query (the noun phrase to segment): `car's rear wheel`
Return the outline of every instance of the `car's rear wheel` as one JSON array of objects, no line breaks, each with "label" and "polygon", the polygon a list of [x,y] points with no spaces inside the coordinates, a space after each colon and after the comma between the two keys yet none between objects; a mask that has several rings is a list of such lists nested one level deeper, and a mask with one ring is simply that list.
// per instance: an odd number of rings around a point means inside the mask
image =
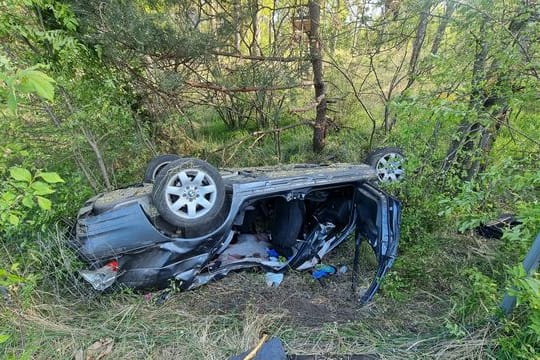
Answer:
[{"label": "car's rear wheel", "polygon": [[172,225],[179,227],[190,236],[201,236],[214,230],[218,227],[223,219],[223,214],[226,210],[225,191],[223,181],[218,171],[211,165],[201,160],[190,158],[185,158],[174,161],[167,165],[157,174],[152,194],[153,202],[161,217]]},{"label": "car's rear wheel", "polygon": [[375,149],[374,151],[370,152],[366,158],[366,163],[372,166],[375,170],[379,181],[391,183],[401,181],[405,176],[405,171],[404,167],[406,158],[402,150],[396,147],[385,147],[383,148]]},{"label": "car's rear wheel", "polygon": [[159,155],[151,159],[147,166],[144,176],[144,183],[153,183],[158,173],[166,166],[172,162],[181,159],[181,157],[177,155],[171,154],[165,154]]}]

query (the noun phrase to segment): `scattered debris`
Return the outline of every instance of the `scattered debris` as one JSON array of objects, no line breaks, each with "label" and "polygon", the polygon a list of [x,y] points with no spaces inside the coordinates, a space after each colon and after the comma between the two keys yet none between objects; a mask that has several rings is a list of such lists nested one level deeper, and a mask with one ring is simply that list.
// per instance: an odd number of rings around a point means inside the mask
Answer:
[{"label": "scattered debris", "polygon": [[10,296],[9,291],[6,287],[2,286],[0,286],[0,295],[5,302],[6,303],[10,303],[11,301],[11,300]]},{"label": "scattered debris", "polygon": [[94,289],[98,291],[102,291],[111,286],[115,281],[118,275],[118,262],[114,260],[108,263],[102,267],[96,270],[80,270],[79,273],[85,280],[91,284]]},{"label": "scattered debris", "polygon": [[272,246],[271,245],[268,240],[268,235],[263,233],[259,234],[239,234],[235,243],[230,245],[217,259],[220,261],[220,266],[231,264],[239,260],[252,259],[269,259],[268,249]]},{"label": "scattered debris", "polygon": [[242,354],[231,357],[229,360],[286,360],[287,356],[283,344],[279,338],[274,337],[267,341],[268,335],[265,334],[258,343],[251,351],[242,353]]},{"label": "scattered debris", "polygon": [[270,248],[266,250],[268,251],[267,252],[268,258],[273,258],[278,259],[280,257],[279,253],[274,249]]},{"label": "scattered debris", "polygon": [[239,355],[234,356],[228,359],[231,360],[374,360],[382,358],[376,354],[332,355],[296,355],[292,354],[288,355],[281,340],[277,337],[273,337],[267,341],[268,335],[265,334],[258,343],[251,351],[247,351]]},{"label": "scattered debris", "polygon": [[317,280],[320,280],[331,275],[335,274],[337,271],[336,267],[329,265],[323,264],[319,264],[315,266],[315,269],[312,274],[313,278]]},{"label": "scattered debris", "polygon": [[171,290],[169,289],[165,289],[167,290],[162,291],[160,295],[155,299],[155,305],[159,306],[163,305],[166,301],[168,301],[171,296]]},{"label": "scattered debris", "polygon": [[349,355],[292,355],[288,356],[287,360],[376,360],[382,358],[375,354],[351,354]]},{"label": "scattered debris", "polygon": [[163,305],[171,296],[172,290],[171,288],[167,288],[162,291],[155,293],[149,292],[144,294],[144,300],[149,303],[151,303],[158,306]]},{"label": "scattered debris", "polygon": [[89,347],[86,350],[80,349],[76,352],[75,356],[75,360],[99,360],[103,359],[108,355],[112,353],[113,348],[114,344],[114,340],[110,338],[105,338],[99,340],[95,342]]},{"label": "scattered debris", "polygon": [[516,216],[512,214],[501,214],[497,219],[481,225],[475,228],[477,234],[483,237],[493,239],[501,239],[504,231],[515,226],[522,224],[522,222],[516,218]]},{"label": "scattered debris", "polygon": [[284,278],[284,274],[283,273],[279,273],[267,272],[265,275],[266,283],[268,287],[277,287],[280,285]]}]

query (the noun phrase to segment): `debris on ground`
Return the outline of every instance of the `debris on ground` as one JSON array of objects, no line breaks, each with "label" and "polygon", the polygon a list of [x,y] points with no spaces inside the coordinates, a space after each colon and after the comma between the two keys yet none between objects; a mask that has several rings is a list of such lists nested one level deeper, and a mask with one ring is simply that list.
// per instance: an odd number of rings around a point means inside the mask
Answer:
[{"label": "debris on ground", "polygon": [[287,360],[287,356],[282,342],[278,337],[274,337],[267,341],[268,335],[265,334],[254,348],[239,355],[233,356],[228,360]]},{"label": "debris on ground", "polygon": [[494,239],[501,239],[505,230],[509,229],[523,223],[514,215],[512,214],[501,214],[496,220],[490,221],[485,224],[482,224],[475,229],[477,234],[485,238]]},{"label": "debris on ground", "polygon": [[265,274],[265,278],[267,286],[270,287],[277,287],[280,285],[284,278],[284,274],[282,273],[277,273],[269,272]]},{"label": "debris on ground", "polygon": [[94,289],[98,291],[102,291],[111,286],[115,281],[118,276],[118,270],[119,266],[117,261],[113,260],[108,263],[102,267],[96,270],[80,270],[79,272],[82,277],[91,284]]},{"label": "debris on ground", "polygon": [[288,355],[281,340],[277,337],[273,337],[267,341],[268,335],[265,334],[259,341],[254,348],[239,355],[234,356],[228,359],[231,360],[375,360],[381,358],[376,354],[332,355],[298,355],[290,354]]},{"label": "debris on ground", "polygon": [[149,292],[145,294],[144,295],[144,300],[147,302],[151,302],[154,304],[159,306],[164,304],[171,296],[171,290],[172,289],[168,288],[160,292],[155,293]]},{"label": "debris on ground", "polygon": [[76,352],[75,356],[75,360],[101,360],[103,359],[112,352],[114,344],[114,340],[110,338],[106,338],[98,340],[91,345],[86,350],[80,349]]},{"label": "debris on ground", "polygon": [[335,266],[324,264],[320,264],[316,265],[314,270],[312,273],[313,278],[317,280],[320,280],[331,275],[336,274],[337,270]]},{"label": "debris on ground", "polygon": [[11,301],[11,300],[10,296],[9,291],[6,287],[2,286],[0,286],[0,296],[4,301],[6,303],[10,303]]}]

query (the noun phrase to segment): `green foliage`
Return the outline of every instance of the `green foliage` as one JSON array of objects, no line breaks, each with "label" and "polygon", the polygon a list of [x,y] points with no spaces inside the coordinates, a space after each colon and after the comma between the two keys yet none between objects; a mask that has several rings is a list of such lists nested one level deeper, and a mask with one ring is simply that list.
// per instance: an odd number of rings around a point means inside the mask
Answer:
[{"label": "green foliage", "polygon": [[[36,65],[23,70],[14,69],[13,66],[7,58],[0,56],[0,103],[6,103],[8,109],[11,113],[15,114],[17,110],[20,95],[35,93],[37,95],[45,99],[52,101],[54,98],[54,80],[44,73],[36,69],[43,66]],[[2,113],[5,111],[2,107]]]},{"label": "green foliage", "polygon": [[[1,183],[0,188],[0,227],[5,231],[10,227],[18,227],[22,221],[34,224],[35,220],[30,220],[32,216],[32,210],[37,207],[42,210],[50,210],[52,205],[51,200],[45,197],[55,192],[54,184],[64,182],[57,173],[37,171],[34,175],[27,169],[20,167],[11,167],[8,174],[2,174],[4,170],[0,168]],[[6,103],[9,110],[15,114],[19,104],[17,93],[33,93],[48,100],[53,100],[54,96],[53,80],[42,72],[35,70],[36,66],[23,70],[14,71],[8,60],[4,58],[2,72],[0,72],[0,79],[6,85],[6,89],[0,88],[7,93],[7,99],[0,97],[0,104]]]},{"label": "green foliage", "polygon": [[37,207],[42,210],[51,210],[52,202],[46,196],[55,193],[55,184],[64,182],[58,174],[49,172],[38,172],[32,175],[30,171],[24,168],[16,167],[12,167],[9,171],[9,177],[2,180],[0,188],[0,224],[16,227],[23,221],[32,224],[36,222],[33,219],[33,210]]},{"label": "green foliage", "polygon": [[540,225],[540,173],[534,165],[537,161],[535,156],[530,155],[524,159],[501,158],[494,164],[475,181],[463,183],[459,185],[457,194],[451,198],[441,199],[439,203],[443,207],[439,214],[446,216],[458,225],[457,229],[462,232],[473,229],[480,224],[495,219],[503,212],[516,213],[524,225],[517,226],[505,233],[504,238],[507,242],[506,246],[509,254],[523,255],[528,246],[528,239],[532,238]]},{"label": "green foliage", "polygon": [[16,270],[18,266],[18,264],[13,264],[11,267],[10,271],[8,271],[4,269],[0,269],[0,286],[6,287],[20,283],[22,283],[26,281],[26,279],[20,276],[16,275]]},{"label": "green foliage", "polygon": [[524,269],[520,266],[516,266],[509,271],[510,280],[509,294],[516,297],[517,303],[516,307],[513,312],[508,318],[503,319],[503,327],[498,339],[499,346],[498,353],[501,358],[511,358],[530,359],[536,357],[540,348],[540,278],[537,273],[532,276],[526,276]]}]

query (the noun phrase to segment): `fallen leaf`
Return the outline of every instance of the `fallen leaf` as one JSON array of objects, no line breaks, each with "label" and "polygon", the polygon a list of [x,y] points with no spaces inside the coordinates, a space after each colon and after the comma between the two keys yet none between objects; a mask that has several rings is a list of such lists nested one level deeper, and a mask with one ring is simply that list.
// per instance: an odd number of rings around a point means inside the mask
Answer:
[{"label": "fallen leaf", "polygon": [[114,340],[110,338],[105,338],[95,342],[89,347],[88,347],[86,351],[86,355],[85,360],[99,360],[103,359],[113,351]]}]

